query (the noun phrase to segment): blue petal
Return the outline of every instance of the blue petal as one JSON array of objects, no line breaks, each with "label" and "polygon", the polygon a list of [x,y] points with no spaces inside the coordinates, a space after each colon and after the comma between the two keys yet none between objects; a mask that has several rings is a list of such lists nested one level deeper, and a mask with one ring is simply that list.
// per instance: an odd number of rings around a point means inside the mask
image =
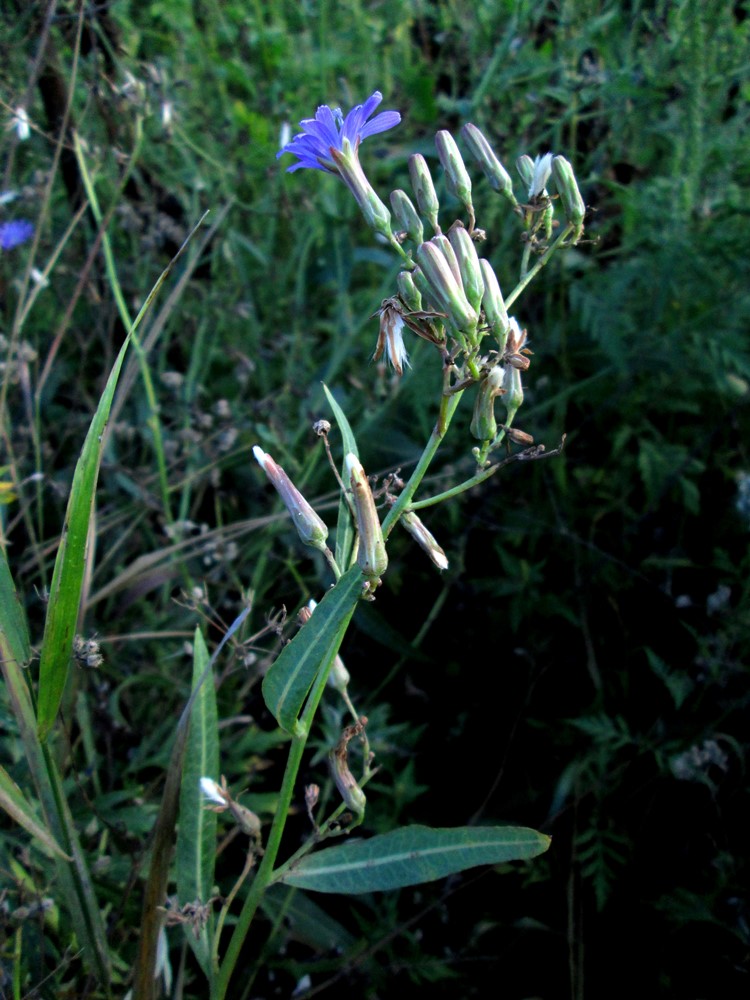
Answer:
[{"label": "blue petal", "polygon": [[402,116],[396,111],[382,112],[368,123],[370,117],[383,99],[380,91],[376,91],[361,105],[357,105],[343,118],[341,110],[325,105],[318,106],[314,118],[301,120],[300,125],[303,131],[277,153],[277,158],[288,152],[298,157],[299,162],[288,168],[288,172],[303,168],[317,169],[326,172],[335,172],[331,157],[333,150],[345,152],[347,147],[356,150],[359,141],[370,136],[390,129],[400,122]]}]

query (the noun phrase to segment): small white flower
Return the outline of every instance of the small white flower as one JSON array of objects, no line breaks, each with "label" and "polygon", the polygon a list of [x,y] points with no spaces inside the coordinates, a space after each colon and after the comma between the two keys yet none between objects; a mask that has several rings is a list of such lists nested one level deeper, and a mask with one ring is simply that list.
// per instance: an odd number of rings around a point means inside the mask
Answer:
[{"label": "small white flower", "polygon": [[30,136],[30,127],[28,115],[26,109],[19,105],[14,112],[13,125],[15,128],[19,141],[26,141]]},{"label": "small white flower", "polygon": [[169,131],[172,122],[173,114],[173,105],[171,101],[164,101],[161,106],[161,126],[167,131]]},{"label": "small white flower", "polygon": [[543,194],[552,169],[553,154],[551,152],[541,156],[537,156],[534,162],[534,169],[532,181],[529,190],[529,200],[539,195]]},{"label": "small white flower", "polygon": [[45,276],[42,271],[35,267],[32,267],[30,274],[34,283],[44,288],[49,287],[49,280]]},{"label": "small white flower", "polygon": [[281,127],[279,137],[279,148],[282,149],[290,143],[291,139],[291,127],[288,122],[284,122]]},{"label": "small white flower", "polygon": [[217,804],[224,806],[226,805],[226,799],[220,786],[212,779],[208,777],[201,777],[199,782],[201,790],[207,799]]}]

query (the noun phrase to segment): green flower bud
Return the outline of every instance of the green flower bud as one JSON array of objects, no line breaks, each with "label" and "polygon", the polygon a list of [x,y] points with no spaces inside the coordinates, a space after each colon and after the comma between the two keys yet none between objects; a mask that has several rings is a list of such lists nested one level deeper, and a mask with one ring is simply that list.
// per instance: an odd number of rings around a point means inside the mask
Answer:
[{"label": "green flower bud", "polygon": [[461,286],[462,282],[461,273],[457,257],[449,239],[445,236],[441,234],[432,238],[431,243],[435,246],[439,248],[450,268],[456,282]]},{"label": "green flower bud", "polygon": [[345,458],[346,477],[351,487],[359,537],[358,562],[372,589],[377,586],[380,578],[387,568],[388,562],[382,531],[371,489],[362,465],[353,453],[348,453]]},{"label": "green flower bud", "polygon": [[534,162],[529,155],[524,154],[518,157],[515,164],[524,185],[527,189],[531,189],[534,177]]},{"label": "green flower bud", "polygon": [[329,529],[294,485],[281,467],[277,465],[271,457],[256,445],[253,449],[254,456],[281,497],[291,517],[298,534],[303,543],[323,551],[327,548],[326,542]]},{"label": "green flower bud", "polygon": [[447,187],[468,211],[473,223],[474,213],[471,196],[472,185],[462,157],[454,139],[450,132],[443,130],[436,134],[435,141],[439,157],[445,173]]},{"label": "green flower bud", "polygon": [[406,307],[409,311],[416,312],[421,311],[422,307],[422,297],[414,281],[413,272],[403,271],[398,274],[396,281],[399,296]]},{"label": "green flower bud", "polygon": [[424,238],[424,229],[416,209],[406,193],[401,190],[394,190],[390,196],[391,208],[398,224],[415,244],[421,243]]},{"label": "green flower bud", "polygon": [[472,435],[480,441],[493,440],[497,433],[497,424],[494,413],[494,402],[496,397],[504,392],[503,385],[505,377],[503,366],[498,364],[493,367],[481,381],[475,402],[470,429]]},{"label": "green flower bud", "polygon": [[462,284],[467,298],[473,309],[479,312],[484,293],[484,282],[475,245],[471,237],[465,228],[457,226],[451,229],[449,233],[449,240],[458,262]]},{"label": "green flower bud", "polygon": [[562,156],[555,156],[552,161],[552,172],[566,217],[570,223],[580,230],[578,236],[582,231],[582,225],[586,209],[578,187],[574,172],[569,161]]},{"label": "green flower bud", "polygon": [[417,260],[430,292],[430,296],[447,316],[452,324],[458,331],[471,337],[475,334],[478,321],[478,314],[470,305],[460,282],[456,278],[445,256],[439,247],[430,242],[420,244],[416,252]]},{"label": "green flower bud", "polygon": [[438,220],[439,204],[427,163],[421,154],[413,154],[409,160],[409,173],[417,204],[420,212],[430,223],[435,233],[441,232]]},{"label": "green flower bud", "polygon": [[479,263],[483,278],[484,292],[482,303],[486,321],[492,333],[498,341],[500,354],[502,354],[505,348],[508,334],[509,320],[501,290],[495,272],[488,260],[482,259]]},{"label": "green flower bud", "polygon": [[481,131],[474,124],[468,123],[462,128],[461,133],[473,157],[495,191],[502,194],[516,206],[517,202],[513,192],[512,181],[510,176],[496,156],[491,146]]}]

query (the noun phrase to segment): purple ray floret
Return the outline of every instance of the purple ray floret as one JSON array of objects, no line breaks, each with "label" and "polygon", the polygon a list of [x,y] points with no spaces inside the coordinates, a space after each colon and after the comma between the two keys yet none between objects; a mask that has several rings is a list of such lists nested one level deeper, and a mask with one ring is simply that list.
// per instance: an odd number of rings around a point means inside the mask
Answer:
[{"label": "purple ray floret", "polygon": [[338,172],[330,151],[334,149],[346,154],[345,142],[355,152],[360,141],[370,136],[387,130],[397,125],[402,118],[397,111],[384,111],[368,122],[368,120],[382,100],[382,94],[376,90],[364,104],[356,106],[344,117],[340,109],[334,109],[325,105],[319,106],[313,119],[307,119],[300,122],[303,132],[296,136],[277,153],[277,158],[286,153],[291,153],[298,157],[298,162],[287,168],[287,173],[303,168],[310,168],[332,173]]},{"label": "purple ray floret", "polygon": [[23,243],[33,235],[34,231],[34,227],[33,223],[27,220],[21,219],[0,223],[0,249],[7,251]]}]

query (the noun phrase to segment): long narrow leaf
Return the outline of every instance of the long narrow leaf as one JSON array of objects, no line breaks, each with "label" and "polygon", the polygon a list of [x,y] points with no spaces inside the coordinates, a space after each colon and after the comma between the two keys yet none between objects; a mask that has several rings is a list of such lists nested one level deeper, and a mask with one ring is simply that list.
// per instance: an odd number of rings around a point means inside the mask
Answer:
[{"label": "long narrow leaf", "polygon": [[336,585],[324,596],[311,619],[282,651],[265,676],[262,686],[264,701],[284,731],[293,733],[300,713],[313,682],[319,671],[326,668],[337,653],[345,632],[362,592],[363,579],[361,569],[356,565],[340,578]]},{"label": "long narrow leaf", "polygon": [[30,659],[30,644],[25,615],[14,586],[4,550],[0,549],[0,655],[4,659],[11,658],[21,667],[27,666]]},{"label": "long narrow leaf", "polygon": [[18,787],[4,768],[0,765],[0,807],[14,820],[43,845],[47,851],[67,861],[72,861],[71,857],[65,853],[56,841],[37,819],[31,807]]},{"label": "long narrow leaf", "polygon": [[131,340],[157,293],[193,236],[195,228],[152,288],[137,316],[119,352],[104,389],[85,440],[81,455],[76,466],[51,584],[39,669],[38,720],[40,739],[45,741],[54,722],[63,694],[69,670],[72,645],[77,625],[83,581],[86,564],[88,536],[104,442],[104,434],[120,372]]},{"label": "long narrow leaf", "polygon": [[515,827],[464,827],[449,829],[435,829],[422,826],[410,826],[364,840],[353,841],[308,855],[282,875],[281,882],[309,890],[353,894],[392,889],[428,882],[477,865],[491,864],[531,858],[546,851],[551,838],[530,829]]},{"label": "long narrow leaf", "polygon": [[[176,856],[176,876],[179,903],[184,904],[198,900],[204,904],[208,902],[213,885],[216,849],[216,814],[205,808],[205,801],[199,786],[200,778],[206,776],[218,779],[219,761],[217,711],[215,690],[208,652],[201,631],[196,627],[193,646],[194,653],[192,687],[196,694],[192,709],[182,774]],[[210,974],[210,944],[208,928],[204,927],[198,939],[188,928],[188,940],[206,974]]]}]

